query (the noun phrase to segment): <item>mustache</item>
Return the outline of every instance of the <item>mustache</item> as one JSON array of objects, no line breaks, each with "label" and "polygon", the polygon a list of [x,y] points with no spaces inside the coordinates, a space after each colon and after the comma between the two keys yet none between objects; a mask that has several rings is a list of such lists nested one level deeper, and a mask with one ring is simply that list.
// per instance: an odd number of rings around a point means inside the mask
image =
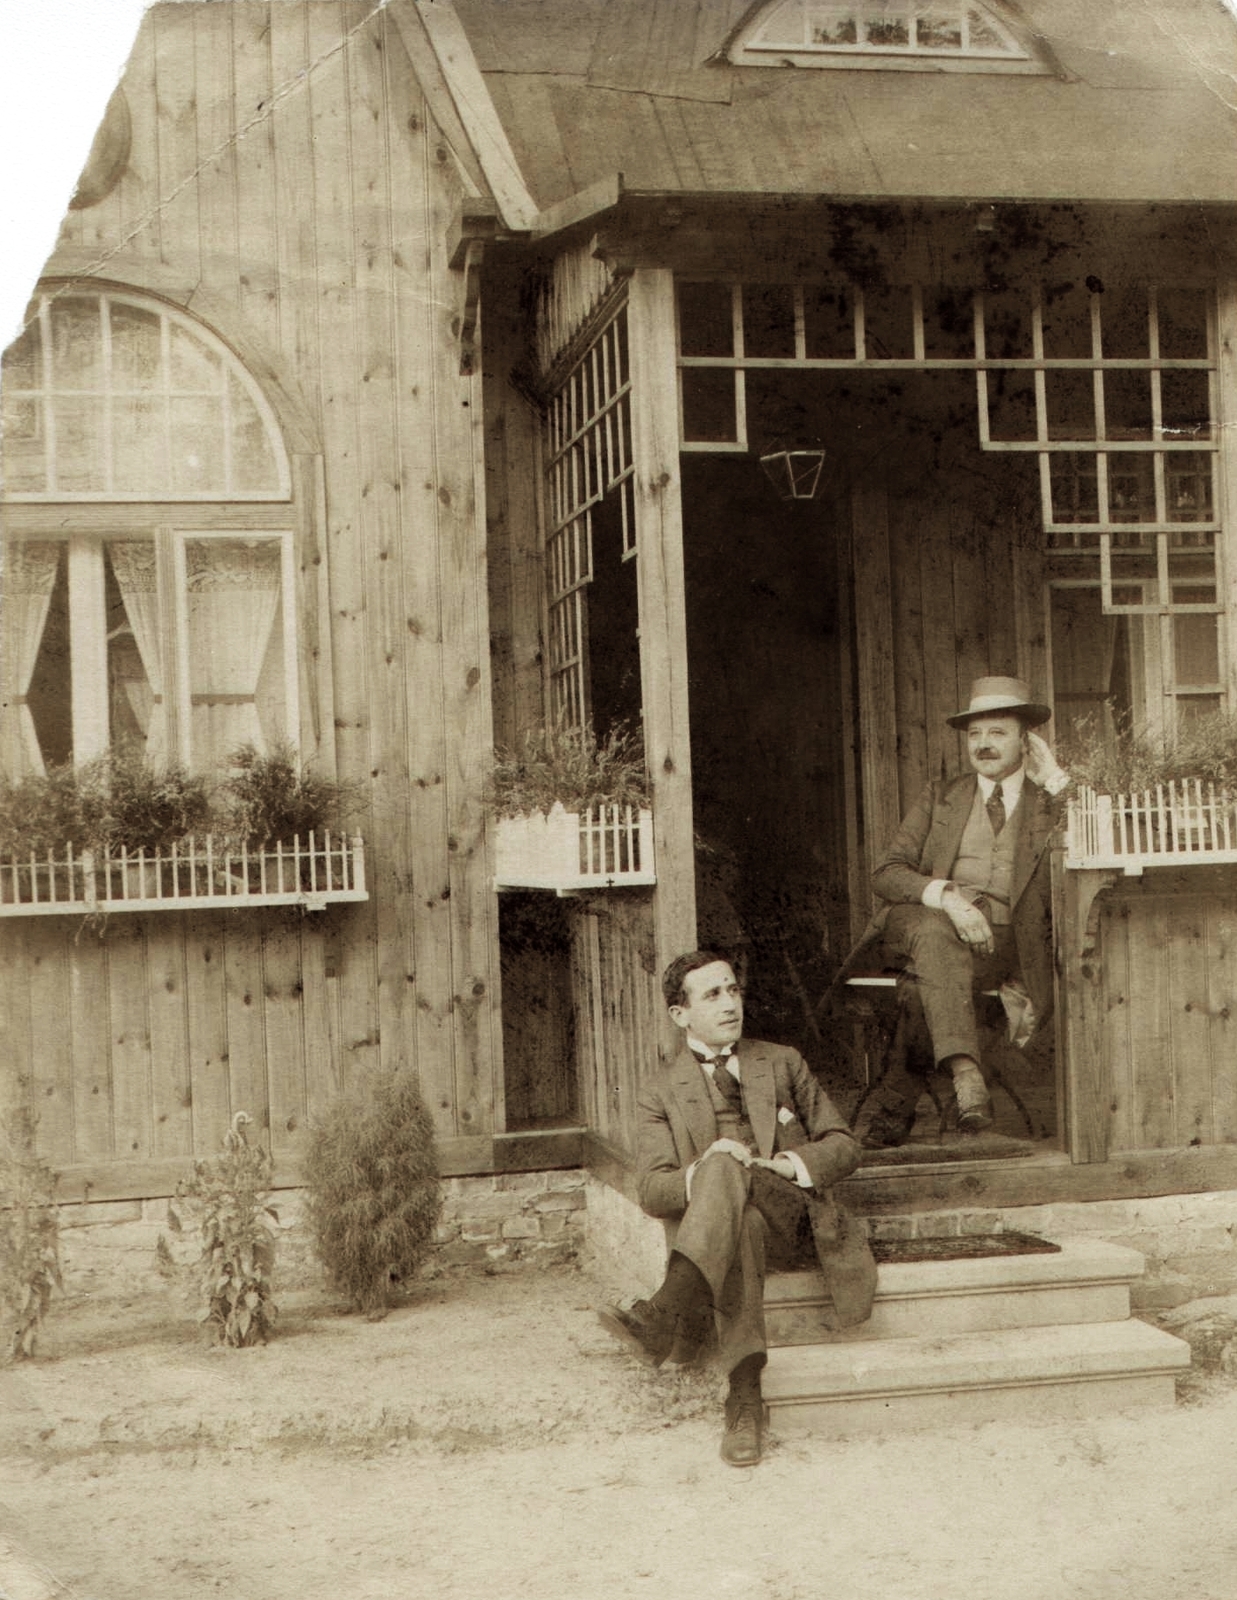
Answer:
[{"label": "mustache", "polygon": [[991,747],[983,747],[976,754],[976,759],[999,759],[1000,752]]}]

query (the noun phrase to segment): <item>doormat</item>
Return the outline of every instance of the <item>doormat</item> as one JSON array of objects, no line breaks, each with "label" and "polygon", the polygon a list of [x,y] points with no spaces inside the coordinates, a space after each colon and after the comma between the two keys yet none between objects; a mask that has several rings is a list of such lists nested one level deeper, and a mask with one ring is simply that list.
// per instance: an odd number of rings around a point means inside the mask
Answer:
[{"label": "doormat", "polygon": [[873,1241],[871,1246],[876,1262],[885,1264],[966,1259],[1049,1253],[1059,1253],[1061,1245],[1016,1231],[996,1234],[922,1237]]},{"label": "doormat", "polygon": [[1038,1148],[1034,1142],[994,1134],[956,1135],[947,1143],[916,1142],[875,1150],[863,1150],[860,1168],[953,1163],[982,1160],[1029,1158]]}]

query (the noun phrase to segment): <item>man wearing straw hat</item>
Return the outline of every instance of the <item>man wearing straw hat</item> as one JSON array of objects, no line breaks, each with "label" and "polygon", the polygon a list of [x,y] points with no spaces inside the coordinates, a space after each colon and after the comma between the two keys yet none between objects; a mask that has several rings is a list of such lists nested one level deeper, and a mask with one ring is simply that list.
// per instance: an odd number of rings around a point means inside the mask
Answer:
[{"label": "man wearing straw hat", "polygon": [[[974,681],[969,705],[946,720],[965,733],[970,773],[929,784],[905,819],[872,876],[873,885],[884,904],[863,942],[880,936],[884,960],[904,971],[903,1001],[921,1005],[936,1064],[951,1074],[957,1099],[959,1131],[978,1134],[992,1124],[992,1104],[981,1066],[974,996],[997,989],[1030,998],[1029,1026],[1041,1026],[1052,1009],[1051,906],[1047,844],[1060,815],[1060,797],[1069,781],[1043,738],[1033,730],[1050,720],[1050,708],[1032,701],[1028,684],[1014,677],[983,677]],[[903,1143],[914,1121],[914,1101],[904,1089],[885,1094],[864,1139],[869,1148]]]}]

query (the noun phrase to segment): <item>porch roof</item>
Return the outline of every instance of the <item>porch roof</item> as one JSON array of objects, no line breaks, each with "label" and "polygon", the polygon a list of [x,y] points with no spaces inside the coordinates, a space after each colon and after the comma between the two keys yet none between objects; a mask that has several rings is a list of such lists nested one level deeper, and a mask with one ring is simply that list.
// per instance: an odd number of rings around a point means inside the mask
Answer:
[{"label": "porch roof", "polygon": [[1137,8],[1122,0],[1024,0],[1020,13],[1055,70],[1042,75],[739,67],[712,59],[750,8],[746,0],[454,0],[528,188],[543,209],[620,172],[628,188],[652,193],[829,195],[892,199],[1237,202],[1237,23],[1220,0],[1163,0]]}]

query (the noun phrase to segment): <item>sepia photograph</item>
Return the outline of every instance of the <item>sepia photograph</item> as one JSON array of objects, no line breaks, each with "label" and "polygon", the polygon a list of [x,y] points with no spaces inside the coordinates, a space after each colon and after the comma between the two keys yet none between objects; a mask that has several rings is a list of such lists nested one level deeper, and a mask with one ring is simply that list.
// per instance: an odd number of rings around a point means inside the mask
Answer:
[{"label": "sepia photograph", "polygon": [[0,26],[0,642],[0,1600],[1230,1600],[1237,1591],[1237,84],[1237,0],[51,0],[8,4]]}]

